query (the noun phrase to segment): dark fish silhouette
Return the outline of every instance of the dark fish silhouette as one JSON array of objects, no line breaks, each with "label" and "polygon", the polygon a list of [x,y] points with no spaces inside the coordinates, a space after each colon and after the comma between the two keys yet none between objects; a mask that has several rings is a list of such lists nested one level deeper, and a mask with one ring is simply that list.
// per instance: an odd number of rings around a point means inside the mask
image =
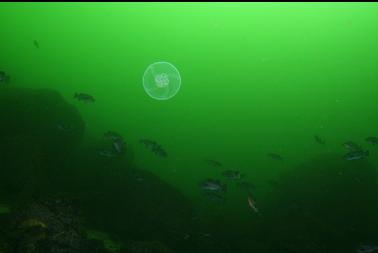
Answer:
[{"label": "dark fish silhouette", "polygon": [[162,146],[155,141],[147,139],[140,139],[139,142],[140,143],[144,145],[145,147],[146,148],[153,152],[156,155],[160,157],[165,158],[168,156],[167,152],[162,147]]},{"label": "dark fish silhouette", "polygon": [[85,103],[95,102],[95,101],[94,97],[88,94],[82,93],[75,93],[74,95],[74,99],[76,99]]},{"label": "dark fish silhouette", "polygon": [[367,137],[365,140],[375,146],[378,146],[378,138],[376,137]]},{"label": "dark fish silhouette", "polygon": [[34,47],[38,49],[40,48],[39,42],[36,40],[34,40],[33,43]]},{"label": "dark fish silhouette", "polygon": [[322,145],[326,144],[324,143],[326,142],[317,135],[314,135],[314,138],[317,143]]},{"label": "dark fish silhouette", "polygon": [[0,85],[3,84],[8,84],[10,81],[10,76],[4,71],[0,71]]},{"label": "dark fish silhouette", "polygon": [[360,146],[354,142],[352,141],[348,141],[344,143],[343,142],[343,146],[348,149],[348,150],[352,152],[355,151],[360,151],[362,150],[361,146]]},{"label": "dark fish silhouette", "polygon": [[231,170],[225,170],[227,171],[223,171],[222,174],[223,176],[228,178],[232,180],[238,180],[242,179],[245,175],[241,173],[239,172],[241,171]]},{"label": "dark fish silhouette", "polygon": [[99,150],[98,151],[98,155],[108,158],[114,158],[119,156],[119,155],[115,150],[111,149],[101,149]]},{"label": "dark fish silhouette", "polygon": [[211,166],[216,167],[222,167],[222,164],[219,162],[215,160],[207,159],[209,160],[205,160],[206,163]]},{"label": "dark fish silhouette", "polygon": [[255,212],[258,213],[259,211],[257,207],[256,206],[255,201],[251,193],[249,193],[248,196],[247,200],[248,202],[249,207]]},{"label": "dark fish silhouette", "polygon": [[122,138],[114,140],[113,139],[112,145],[113,143],[113,149],[118,153],[125,153],[126,149],[126,144]]},{"label": "dark fish silhouette", "polygon": [[357,253],[371,253],[376,252],[377,249],[378,251],[378,246],[374,245],[360,245],[357,249]]},{"label": "dark fish silhouette", "polygon": [[274,153],[270,153],[268,154],[267,154],[270,158],[274,160],[281,161],[283,160],[283,157],[281,155]]},{"label": "dark fish silhouette", "polygon": [[139,143],[143,144],[146,148],[151,148],[155,146],[156,145],[158,144],[154,141],[146,139],[141,139],[140,138]]},{"label": "dark fish silhouette", "polygon": [[207,179],[205,180],[199,184],[199,185],[202,189],[206,191],[217,192],[226,192],[227,190],[227,186],[226,184],[222,184],[219,180],[211,179]]},{"label": "dark fish silhouette", "polygon": [[345,160],[360,160],[368,156],[369,156],[369,152],[367,149],[366,151],[362,150],[355,150],[357,151],[352,151],[346,154],[344,157]]},{"label": "dark fish silhouette", "polygon": [[103,136],[105,140],[115,141],[121,139],[123,139],[121,135],[113,131],[108,131],[106,132],[105,132]]},{"label": "dark fish silhouette", "polygon": [[121,135],[113,131],[108,131],[103,134],[103,139],[111,144],[111,148],[109,148],[109,150],[111,149],[112,151],[113,152],[119,154],[117,155],[124,154],[126,151],[126,143]]}]

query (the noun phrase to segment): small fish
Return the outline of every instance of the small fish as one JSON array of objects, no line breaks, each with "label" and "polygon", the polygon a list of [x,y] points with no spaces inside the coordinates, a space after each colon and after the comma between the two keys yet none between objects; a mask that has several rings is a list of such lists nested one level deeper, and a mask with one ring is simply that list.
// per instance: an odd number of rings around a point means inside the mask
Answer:
[{"label": "small fish", "polygon": [[118,157],[118,155],[115,151],[107,149],[101,149],[103,150],[99,150],[98,153],[101,156],[108,158],[113,158]]},{"label": "small fish", "polygon": [[162,146],[155,141],[150,140],[146,139],[141,139],[139,142],[144,145],[147,149],[151,150],[154,154],[160,157],[165,158],[168,156],[167,152],[162,147]]},{"label": "small fish", "polygon": [[122,140],[123,139],[121,135],[113,131],[108,131],[104,133],[103,138],[106,140],[114,141],[118,140]]},{"label": "small fish", "polygon": [[205,160],[206,163],[211,166],[216,167],[222,167],[222,164],[219,162],[215,160]]},{"label": "small fish", "polygon": [[122,140],[124,139],[117,139],[113,141],[113,146],[114,150],[118,153],[124,153],[126,148],[126,143]]},{"label": "small fish", "polygon": [[345,160],[359,160],[364,158],[368,156],[369,156],[369,152],[367,149],[366,151],[360,150],[355,150],[357,151],[352,151],[346,154],[344,157]]},{"label": "small fish", "polygon": [[358,247],[357,250],[358,253],[371,253],[376,251],[377,249],[378,251],[378,246],[372,245],[362,245]]},{"label": "small fish", "polygon": [[281,161],[283,160],[283,157],[281,155],[274,153],[270,153],[268,154],[267,154],[270,158],[274,160]]},{"label": "small fish", "polygon": [[154,150],[154,154],[160,157],[165,158],[169,155],[167,153],[164,149],[160,148],[156,150]]},{"label": "small fish", "polygon": [[352,141],[348,141],[344,143],[343,142],[343,146],[349,150],[350,151],[360,151],[362,150],[361,146],[360,146],[354,142]]},{"label": "small fish", "polygon": [[242,174],[238,171],[234,170],[227,170],[222,172],[222,175],[232,180],[240,180],[243,176],[244,178],[244,174]]},{"label": "small fish", "polygon": [[140,143],[144,145],[145,145],[146,148],[151,148],[155,146],[156,145],[158,144],[154,141],[146,139],[140,139],[139,142]]},{"label": "small fish", "polygon": [[255,202],[251,194],[248,194],[248,199],[247,197],[249,207],[254,211],[257,213],[259,212],[259,211],[256,206],[255,203]]},{"label": "small fish", "polygon": [[226,192],[227,190],[227,186],[226,184],[222,184],[219,180],[209,179],[207,179],[199,184],[199,185],[203,190],[207,191],[222,192]]},{"label": "small fish", "polygon": [[34,47],[38,49],[40,48],[39,42],[36,40],[34,40],[33,43]]},{"label": "small fish", "polygon": [[163,150],[162,149],[161,145],[160,145],[156,143],[154,144],[156,145],[154,145],[150,148],[153,153],[158,152],[159,150]]},{"label": "small fish", "polygon": [[326,144],[324,143],[326,142],[317,135],[314,135],[314,138],[317,143],[322,145]]},{"label": "small fish", "polygon": [[82,93],[75,93],[74,95],[74,99],[76,99],[85,103],[95,102],[95,101],[94,97],[88,94]]},{"label": "small fish", "polygon": [[111,141],[113,149],[118,153],[124,153],[126,149],[126,144],[123,139],[123,137],[119,134],[113,131],[108,131],[104,133],[103,138],[108,141]]},{"label": "small fish", "polygon": [[8,84],[10,81],[10,76],[3,71],[0,71],[0,85],[3,84]]},{"label": "small fish", "polygon": [[367,137],[365,140],[375,146],[378,146],[378,138],[376,137]]},{"label": "small fish", "polygon": [[213,235],[210,233],[205,233],[201,232],[198,234],[202,237],[210,237]]}]

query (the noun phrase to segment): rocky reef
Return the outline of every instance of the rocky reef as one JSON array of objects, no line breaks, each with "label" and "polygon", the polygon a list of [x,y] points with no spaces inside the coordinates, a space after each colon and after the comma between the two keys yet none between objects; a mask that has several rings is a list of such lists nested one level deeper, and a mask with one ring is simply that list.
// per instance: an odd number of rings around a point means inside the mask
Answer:
[{"label": "rocky reef", "polygon": [[16,88],[9,88],[0,90],[0,118],[3,119],[0,126],[0,179],[2,196],[11,200],[18,199],[23,195],[23,197],[29,197],[33,195],[42,195],[45,187],[52,187],[52,177],[56,178],[58,173],[62,172],[62,167],[76,149],[82,138],[84,131],[84,123],[77,109],[65,101],[61,95],[56,91],[44,89],[40,90]]},{"label": "rocky reef", "polygon": [[4,233],[7,237],[7,250],[4,252],[23,253],[40,253],[44,252],[53,253],[61,253],[65,252],[69,253],[82,252],[99,252],[104,253],[108,252],[100,240],[93,240],[87,239],[86,235],[81,226],[80,217],[73,206],[70,201],[56,197],[51,199],[35,200],[29,202],[29,203],[19,207],[10,214],[6,220],[8,222],[4,222],[0,225],[7,229]]},{"label": "rocky reef", "polygon": [[255,239],[273,247],[273,251],[294,253],[299,252],[317,253],[324,252],[355,252],[356,246],[374,241],[378,230],[374,224],[378,224],[378,205],[376,200],[378,196],[378,182],[377,171],[367,160],[353,161],[352,162],[341,159],[339,155],[327,154],[310,160],[287,172],[283,173],[281,179],[267,197],[265,204],[261,208],[264,213],[260,220],[258,228],[254,233]]},{"label": "rocky reef", "polygon": [[[149,172],[138,168],[132,161],[132,150],[128,150],[126,155],[118,159],[108,159],[98,155],[98,137],[89,137],[83,140],[85,125],[77,109],[66,101],[59,93],[53,90],[14,88],[0,89],[0,118],[7,119],[0,126],[0,203],[8,203],[10,211],[0,214],[0,253],[36,253],[117,252],[121,251],[126,252],[194,252],[196,245],[184,236],[193,233],[196,227],[192,220],[194,212],[189,200],[173,187]],[[86,232],[86,227],[102,231],[116,240],[118,244],[123,246],[116,249],[108,246],[106,240],[95,238]]]}]

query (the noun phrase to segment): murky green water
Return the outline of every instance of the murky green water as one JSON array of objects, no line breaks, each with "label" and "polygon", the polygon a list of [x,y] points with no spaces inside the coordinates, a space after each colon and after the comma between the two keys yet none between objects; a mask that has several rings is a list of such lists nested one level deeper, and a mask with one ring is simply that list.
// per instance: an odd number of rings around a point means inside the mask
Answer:
[{"label": "murky green water", "polygon": [[[187,241],[197,235],[190,243],[191,252],[260,252],[355,252],[359,244],[378,245],[377,230],[372,224],[377,213],[359,213],[378,209],[373,200],[378,190],[375,173],[378,162],[378,148],[365,138],[378,136],[378,3],[53,3],[0,3],[0,68],[12,77],[4,92],[14,87],[52,89],[62,94],[65,100],[76,107],[85,125],[84,135],[74,152],[74,158],[65,158],[80,168],[69,175],[60,169],[59,175],[66,178],[62,186],[75,182],[79,187],[63,191],[78,196],[86,189],[116,192],[118,196],[129,195],[119,188],[114,189],[112,178],[98,185],[88,183],[96,170],[97,182],[112,172],[113,163],[108,161],[96,167],[84,161],[95,159],[81,155],[80,147],[94,146],[106,131],[114,131],[122,135],[127,145],[127,154],[117,161],[117,168],[132,162],[131,167],[150,172],[162,181],[172,186],[189,201],[193,209],[190,239],[185,232],[186,227],[181,227],[178,236],[162,229],[165,245],[174,240],[183,241],[170,247],[176,252],[188,252]],[[154,100],[143,87],[143,75],[150,64],[163,61],[173,64],[180,74],[181,86],[177,94],[166,100]],[[226,199],[219,201],[207,198],[199,185],[206,178],[217,179],[227,186],[227,192],[219,194]],[[342,158],[349,151],[342,144],[347,141],[357,142],[369,155],[358,160],[348,161]],[[141,138],[155,141],[167,152],[167,158],[157,155],[140,143]],[[129,230],[126,237],[138,240],[153,240],[149,226],[140,225],[146,236],[134,236]],[[75,93],[87,93],[95,98],[95,103],[83,103],[73,98]],[[242,179],[229,179],[221,174],[230,169],[240,171]],[[171,217],[154,217],[154,207],[158,208],[160,201],[150,204],[151,222]],[[253,212],[248,203],[248,193],[252,194],[259,213]],[[239,181],[247,181],[255,186],[248,191],[238,187]],[[161,87],[174,83],[163,75],[157,77]],[[154,184],[144,188],[142,196],[160,189]],[[8,162],[2,162],[3,175],[11,177],[13,172],[7,170]],[[128,170],[117,171],[119,183]],[[218,161],[222,166],[207,163],[206,159]],[[283,160],[271,159],[270,153],[279,155]],[[2,195],[7,197],[14,189],[7,188]],[[351,198],[333,205],[346,194]],[[12,136],[12,131],[4,128],[4,136]],[[7,115],[18,116],[10,106]],[[353,211],[344,216],[343,211],[352,207]],[[304,219],[311,224],[303,228]],[[349,222],[337,221],[340,216]],[[141,178],[138,185],[146,184]]]}]

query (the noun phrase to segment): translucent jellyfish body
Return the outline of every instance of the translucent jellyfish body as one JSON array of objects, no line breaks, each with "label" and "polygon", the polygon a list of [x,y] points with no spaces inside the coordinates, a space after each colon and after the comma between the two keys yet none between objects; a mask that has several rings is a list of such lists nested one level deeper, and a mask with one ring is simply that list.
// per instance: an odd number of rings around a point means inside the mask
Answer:
[{"label": "translucent jellyfish body", "polygon": [[147,94],[151,97],[158,100],[167,100],[175,96],[178,92],[181,86],[181,78],[179,72],[175,66],[168,62],[155,62],[147,67],[144,73],[143,78],[143,86]]}]

